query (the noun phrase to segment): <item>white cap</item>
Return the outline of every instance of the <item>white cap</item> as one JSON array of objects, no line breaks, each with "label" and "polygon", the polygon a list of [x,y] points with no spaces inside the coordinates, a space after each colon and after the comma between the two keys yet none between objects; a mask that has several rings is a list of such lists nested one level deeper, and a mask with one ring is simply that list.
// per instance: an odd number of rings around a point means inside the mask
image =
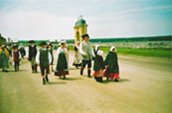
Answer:
[{"label": "white cap", "polygon": [[98,50],[97,54],[100,56],[102,56],[104,52],[102,50]]},{"label": "white cap", "polygon": [[115,53],[117,51],[116,47],[112,46],[110,49],[111,53],[115,48]]},{"label": "white cap", "polygon": [[95,48],[96,52],[100,46],[101,45],[96,45]]}]

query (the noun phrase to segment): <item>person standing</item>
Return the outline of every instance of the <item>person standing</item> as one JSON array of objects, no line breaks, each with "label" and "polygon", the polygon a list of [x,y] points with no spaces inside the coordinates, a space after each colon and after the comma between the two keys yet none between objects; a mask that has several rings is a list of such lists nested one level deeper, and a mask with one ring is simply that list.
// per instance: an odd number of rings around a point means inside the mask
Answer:
[{"label": "person standing", "polygon": [[60,46],[57,50],[57,62],[56,69],[54,74],[56,75],[54,76],[59,76],[61,78],[62,76],[64,80],[66,77],[66,75],[69,75],[68,66],[68,50],[67,50],[65,41],[61,41],[60,44]]},{"label": "person standing", "polygon": [[83,36],[82,34],[83,41],[80,46],[80,52],[82,56],[82,63],[81,67],[80,74],[83,75],[84,69],[86,66],[86,64],[88,69],[87,72],[87,76],[90,77],[91,77],[91,70],[92,64],[92,60],[95,56],[93,49],[89,41],[89,35],[88,34],[84,34]]},{"label": "person standing", "polygon": [[20,44],[19,50],[22,58],[24,58],[24,57],[26,54],[25,48],[24,48],[23,44]]},{"label": "person standing", "polygon": [[103,71],[105,68],[104,60],[103,59],[102,54],[103,56],[103,51],[102,50],[98,50],[96,54],[97,54],[95,58],[94,59],[94,65],[93,70],[94,68],[94,74],[93,74],[96,81],[99,82],[103,82]]},{"label": "person standing", "polygon": [[28,56],[27,54],[28,58],[29,62],[30,60],[32,71],[32,73],[37,73],[37,65],[35,61],[36,59],[37,50],[37,46],[35,45],[35,41],[31,40],[29,42],[30,44],[28,48]]},{"label": "person standing", "polygon": [[48,76],[49,72],[49,66],[52,61],[52,57],[49,51],[46,46],[47,46],[46,42],[43,42],[39,45],[41,45],[41,47],[39,51],[37,53],[36,58],[36,62],[40,67],[42,77],[43,85],[44,85],[49,82]]},{"label": "person standing", "polygon": [[53,51],[53,46],[50,42],[47,46],[47,50],[48,49],[50,53],[52,58],[51,57],[52,61],[50,64],[51,71],[54,72],[53,64],[54,60],[54,51],[53,53],[54,49]]},{"label": "person standing", "polygon": [[9,59],[10,55],[6,47],[4,46],[6,45],[2,45],[0,49],[0,55],[1,63],[1,67],[3,72],[8,72],[8,70],[7,70],[9,66]]},{"label": "person standing", "polygon": [[21,55],[17,45],[13,46],[12,52],[12,56],[14,65],[14,68],[16,72],[19,71],[19,67],[21,58]]},{"label": "person standing", "polygon": [[81,59],[82,61],[81,55],[79,51],[80,42],[78,42],[80,41],[76,42],[74,49],[75,53],[74,52],[75,58],[74,59],[73,66],[77,67],[76,68],[77,70],[79,66],[80,68],[81,64]]},{"label": "person standing", "polygon": [[97,54],[97,53],[100,49],[100,45],[96,45],[94,49],[95,57]]},{"label": "person standing", "polygon": [[106,68],[106,72],[104,76],[107,77],[107,80],[110,78],[113,80],[118,82],[119,76],[119,70],[118,61],[117,52],[116,54],[117,49],[116,48],[112,46],[107,56],[106,57],[105,62]]}]

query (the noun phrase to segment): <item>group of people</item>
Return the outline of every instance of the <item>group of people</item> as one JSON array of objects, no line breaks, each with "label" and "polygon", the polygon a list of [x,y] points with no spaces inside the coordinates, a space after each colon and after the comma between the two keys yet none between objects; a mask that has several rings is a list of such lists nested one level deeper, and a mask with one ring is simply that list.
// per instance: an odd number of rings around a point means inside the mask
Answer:
[{"label": "group of people", "polygon": [[49,75],[50,71],[55,73],[54,74],[55,76],[59,76],[61,78],[65,79],[67,74],[69,74],[68,67],[68,51],[66,46],[66,42],[65,41],[61,41],[59,44],[59,48],[57,50],[57,54],[56,52],[57,58],[57,64],[54,72],[54,68],[53,65],[54,60],[53,45],[49,43],[48,45],[46,42],[42,42],[40,45],[40,48],[38,49],[34,41],[32,40],[28,42],[30,43],[30,44],[27,50],[28,55],[26,55],[28,59],[30,62],[32,70],[32,73],[37,73],[37,67],[39,66],[40,68],[42,79],[44,85],[48,83],[49,82],[48,73]]},{"label": "group of people", "polygon": [[112,46],[105,59],[104,61],[103,54],[104,53],[101,49],[99,45],[96,45],[94,50],[89,41],[89,35],[87,34],[82,35],[83,41],[81,44],[78,42],[76,43],[75,48],[75,59],[73,65],[76,66],[77,69],[79,65],[80,67],[81,65],[80,74],[81,75],[83,75],[84,70],[87,65],[87,76],[90,77],[91,77],[92,60],[94,61],[93,69],[94,71],[93,75],[96,81],[99,82],[103,82],[103,77],[106,77],[108,81],[110,78],[111,80],[118,81],[119,77],[119,69],[117,53],[116,54],[117,49],[116,48]]},{"label": "group of people", "polygon": [[[50,71],[54,73],[54,75],[59,77],[60,78],[65,79],[67,74],[68,76],[69,74],[69,54],[67,44],[65,41],[60,41],[59,46],[55,54],[53,52],[53,45],[49,43],[43,42],[40,45],[39,50],[35,42],[36,41],[31,40],[27,49],[19,48],[17,45],[13,46],[11,53],[9,51],[4,45],[0,47],[0,66],[2,69],[2,71],[7,72],[8,64],[8,60],[11,55],[12,57],[15,71],[19,71],[19,67],[21,59],[25,57],[29,60],[31,65],[32,73],[37,73],[38,71],[38,65],[40,68],[43,86],[49,82],[48,74],[51,72]],[[75,58],[73,64],[77,69],[80,69],[80,75],[83,76],[85,67],[87,66],[87,76],[90,77],[92,76],[91,72],[92,66],[92,61],[94,62],[93,69],[94,70],[93,75],[96,81],[99,82],[103,82],[103,77],[107,77],[107,80],[112,79],[110,80],[118,81],[119,77],[119,73],[118,58],[116,52],[117,49],[115,47],[111,47],[111,48],[104,61],[103,54],[104,53],[99,45],[96,45],[94,50],[89,41],[89,37],[90,38],[88,34],[83,34],[85,35],[82,35],[83,40],[80,44],[80,42],[76,42],[74,49],[75,53]],[[54,55],[56,55],[57,59],[55,70],[54,69],[53,65],[54,61]]]},{"label": "group of people", "polygon": [[0,69],[1,67],[3,72],[8,72],[9,65],[9,61],[11,57],[13,61],[14,68],[16,72],[19,71],[19,67],[21,59],[22,58],[25,56],[26,52],[23,46],[24,45],[20,45],[20,47],[19,47],[16,45],[15,45],[11,48],[8,47],[4,45],[1,45],[0,48]]}]

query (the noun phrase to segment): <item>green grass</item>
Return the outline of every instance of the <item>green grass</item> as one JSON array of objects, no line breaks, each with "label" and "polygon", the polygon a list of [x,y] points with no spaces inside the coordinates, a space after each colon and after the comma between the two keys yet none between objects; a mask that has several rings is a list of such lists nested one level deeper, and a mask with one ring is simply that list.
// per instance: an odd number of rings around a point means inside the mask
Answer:
[{"label": "green grass", "polygon": [[[160,49],[162,48],[154,49],[140,48],[136,49],[138,48],[117,48],[117,52],[118,54],[129,55],[145,56],[148,57],[157,57],[168,58],[172,58],[172,49]],[[101,50],[102,50],[106,53],[109,51],[110,47],[106,46],[108,47],[103,46],[102,48],[101,46]],[[73,46],[69,46],[69,50],[73,50]]]},{"label": "green grass", "polygon": [[[130,55],[144,56],[153,57],[161,57],[168,58],[172,58],[172,50],[170,49],[153,49],[139,48],[140,49],[134,48],[117,48],[117,53],[121,54]],[[110,47],[101,47],[101,48],[104,52],[108,52]]]}]

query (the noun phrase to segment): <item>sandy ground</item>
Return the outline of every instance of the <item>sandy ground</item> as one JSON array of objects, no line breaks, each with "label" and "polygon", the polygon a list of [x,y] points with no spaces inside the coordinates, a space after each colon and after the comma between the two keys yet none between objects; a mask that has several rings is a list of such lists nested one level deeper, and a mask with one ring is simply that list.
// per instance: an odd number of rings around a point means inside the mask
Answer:
[{"label": "sandy ground", "polygon": [[[21,71],[15,73],[11,67],[10,72],[6,73],[0,72],[0,113],[172,113],[172,106],[172,63],[169,59],[157,58],[140,57],[132,56],[119,56],[120,72],[121,78],[119,82],[108,81],[104,81],[104,83],[98,83],[92,78],[88,78],[85,76],[80,76],[79,71],[72,67],[70,62],[70,74],[65,81],[56,77],[51,72],[50,79],[50,83],[47,85],[42,85],[42,81],[40,73],[36,74],[32,74],[31,71],[30,66],[27,60],[23,60],[21,66]],[[73,55],[70,55],[70,61],[74,61],[73,60]],[[86,75],[86,69],[85,72]]]}]

